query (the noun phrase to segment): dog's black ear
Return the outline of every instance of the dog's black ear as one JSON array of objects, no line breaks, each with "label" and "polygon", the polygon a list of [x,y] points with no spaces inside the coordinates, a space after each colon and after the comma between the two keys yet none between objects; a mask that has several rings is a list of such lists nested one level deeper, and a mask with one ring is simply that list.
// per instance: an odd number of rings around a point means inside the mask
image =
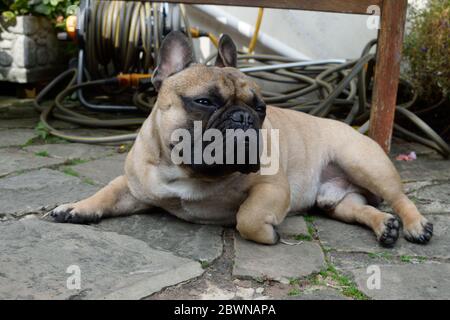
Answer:
[{"label": "dog's black ear", "polygon": [[152,82],[157,91],[159,90],[164,80],[172,75],[177,73],[188,67],[192,63],[194,62],[192,46],[187,37],[181,31],[172,31],[164,38],[159,52],[158,63],[152,77]]},{"label": "dog's black ear", "polygon": [[237,51],[236,46],[230,36],[223,34],[220,39],[218,47],[218,52],[216,60],[215,65],[219,67],[237,67]]}]

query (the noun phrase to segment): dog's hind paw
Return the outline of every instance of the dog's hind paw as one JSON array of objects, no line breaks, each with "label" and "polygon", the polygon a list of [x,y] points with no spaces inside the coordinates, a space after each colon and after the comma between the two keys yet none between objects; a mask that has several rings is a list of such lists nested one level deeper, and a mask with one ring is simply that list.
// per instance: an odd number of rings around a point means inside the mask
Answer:
[{"label": "dog's hind paw", "polygon": [[50,212],[49,216],[56,222],[63,223],[75,223],[80,224],[97,223],[101,220],[101,215],[97,212],[91,212],[85,211],[78,207],[76,203],[72,204],[67,204],[61,205],[56,208]]},{"label": "dog's hind paw", "polygon": [[391,216],[385,220],[384,223],[384,230],[383,230],[378,238],[379,243],[383,246],[386,247],[391,247],[395,244],[399,237],[401,223],[399,219],[395,216]]},{"label": "dog's hind paw", "polygon": [[411,242],[419,244],[424,244],[428,243],[431,239],[433,235],[433,224],[423,217],[422,219],[413,224],[408,226],[404,228],[405,239]]}]

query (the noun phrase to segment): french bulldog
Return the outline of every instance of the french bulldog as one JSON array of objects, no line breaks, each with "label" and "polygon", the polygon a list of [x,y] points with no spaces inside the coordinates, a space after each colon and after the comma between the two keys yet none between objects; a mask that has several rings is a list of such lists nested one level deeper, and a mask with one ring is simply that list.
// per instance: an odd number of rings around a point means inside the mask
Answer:
[{"label": "french bulldog", "polygon": [[[371,229],[382,246],[394,246],[402,226],[406,240],[420,244],[428,243],[433,233],[433,225],[422,216],[412,201],[405,195],[400,177],[389,158],[377,143],[345,124],[334,120],[320,118],[299,112],[265,105],[260,89],[256,83],[237,69],[237,49],[231,38],[225,34],[220,38],[217,58],[214,66],[207,66],[193,62],[193,50],[189,41],[182,32],[172,32],[167,35],[160,49],[158,63],[151,80],[158,91],[157,100],[151,113],[144,123],[126,159],[124,173],[92,196],[78,202],[58,206],[50,214],[56,222],[83,223],[98,222],[102,218],[123,216],[159,207],[180,218],[194,223],[207,224],[234,225],[243,238],[263,244],[275,244],[280,240],[276,228],[289,215],[317,207],[333,218],[348,223],[363,224]],[[173,159],[174,143],[172,133],[182,128],[192,133],[195,121],[202,124],[201,130],[215,129],[221,132],[228,130],[278,130],[277,142],[272,136],[259,136],[265,146],[271,145],[270,158],[279,161],[278,170],[272,174],[261,174],[260,151],[257,161],[231,165],[226,163],[175,163]],[[383,199],[393,208],[396,216],[376,209],[377,199]],[[201,150],[206,147],[203,142]]]}]

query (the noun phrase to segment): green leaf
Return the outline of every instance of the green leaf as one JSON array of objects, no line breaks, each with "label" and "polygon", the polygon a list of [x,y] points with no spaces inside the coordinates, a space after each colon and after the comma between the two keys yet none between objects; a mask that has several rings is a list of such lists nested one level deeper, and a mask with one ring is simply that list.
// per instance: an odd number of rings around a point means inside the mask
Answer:
[{"label": "green leaf", "polygon": [[53,9],[49,6],[44,4],[45,3],[40,3],[40,4],[34,7],[34,11],[43,15],[45,15],[47,16],[51,14],[52,10]]},{"label": "green leaf", "polygon": [[50,133],[47,127],[41,122],[39,122],[35,129],[35,131],[38,135],[38,136],[44,140],[46,140],[49,136]]},{"label": "green leaf", "polygon": [[14,20],[16,16],[12,11],[4,11],[2,14],[3,20],[4,18],[5,23],[8,23]]},{"label": "green leaf", "polygon": [[63,1],[61,0],[50,0],[50,4],[55,7],[61,2]]}]

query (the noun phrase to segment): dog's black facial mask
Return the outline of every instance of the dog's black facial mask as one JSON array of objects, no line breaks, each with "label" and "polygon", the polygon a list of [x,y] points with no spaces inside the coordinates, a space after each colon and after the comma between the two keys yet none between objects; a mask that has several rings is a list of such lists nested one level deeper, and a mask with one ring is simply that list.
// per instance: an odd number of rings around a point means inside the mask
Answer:
[{"label": "dog's black facial mask", "polygon": [[[183,104],[189,115],[191,143],[191,161],[190,168],[197,173],[210,176],[220,176],[236,172],[247,174],[259,171],[260,167],[260,156],[262,152],[262,140],[260,130],[266,115],[266,107],[262,99],[255,94],[251,102],[233,101],[226,102],[220,95],[206,94],[199,97],[182,97]],[[207,134],[210,129],[221,135],[213,137]],[[198,130],[195,126],[196,122],[201,124],[201,138]],[[205,158],[212,155],[216,162],[212,163]],[[196,145],[201,144],[201,148],[196,149]],[[213,89],[209,93],[217,91]],[[215,138],[221,138],[220,142]],[[201,152],[201,157],[197,154]],[[215,145],[218,149],[214,150]]]},{"label": "dog's black facial mask", "polygon": [[[266,115],[266,107],[262,99],[257,93],[252,91],[252,96],[244,100],[231,97],[222,96],[220,88],[214,85],[206,83],[204,91],[194,96],[179,96],[188,116],[186,128],[190,131],[191,147],[190,163],[186,165],[193,171],[202,175],[211,176],[222,176],[235,172],[248,173],[260,171],[260,159],[262,142],[260,130]],[[168,34],[162,45],[159,62],[153,77],[153,82],[158,90],[166,78],[187,68],[192,62],[192,49],[186,37],[180,32]],[[229,36],[223,35],[219,42],[218,55],[215,63],[215,67],[237,67],[237,51],[235,45]],[[210,140],[205,139],[211,129],[216,130],[222,134],[221,149],[214,148],[218,142],[215,137],[210,137]],[[201,133],[195,131],[195,122],[201,122]],[[214,162],[205,158],[205,155],[213,155]]]}]

